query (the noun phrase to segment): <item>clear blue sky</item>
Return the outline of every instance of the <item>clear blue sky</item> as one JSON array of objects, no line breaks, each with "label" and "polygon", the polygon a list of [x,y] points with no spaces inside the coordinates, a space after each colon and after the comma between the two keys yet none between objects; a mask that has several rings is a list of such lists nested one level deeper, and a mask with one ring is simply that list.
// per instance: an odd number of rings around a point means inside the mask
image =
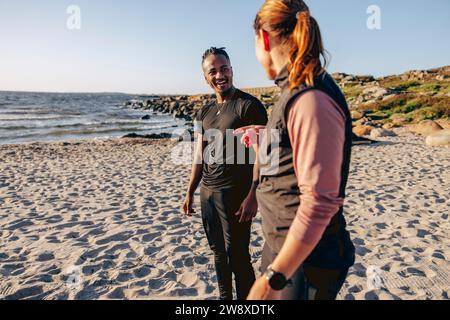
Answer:
[{"label": "clear blue sky", "polygon": [[[154,93],[189,93],[210,92],[203,79],[200,66],[201,53],[210,46],[226,46],[231,56],[235,74],[235,82],[238,87],[271,86],[255,57],[252,24],[255,14],[264,0],[128,0],[0,0],[0,90],[103,92]],[[333,57],[328,71],[364,74],[384,75],[403,72],[410,69],[423,69],[450,64],[450,0],[419,1],[415,0],[309,0],[309,4],[313,15],[317,18],[324,34],[325,46]],[[366,27],[367,7],[374,4],[381,8],[382,30],[372,31]],[[65,10],[73,3],[81,8],[81,30],[69,31],[66,26],[68,15]]]}]

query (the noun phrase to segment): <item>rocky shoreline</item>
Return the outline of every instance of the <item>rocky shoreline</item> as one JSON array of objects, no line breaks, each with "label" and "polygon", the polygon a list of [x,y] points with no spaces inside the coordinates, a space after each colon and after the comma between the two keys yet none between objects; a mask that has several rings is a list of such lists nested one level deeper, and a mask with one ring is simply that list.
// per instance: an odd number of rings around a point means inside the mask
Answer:
[{"label": "rocky shoreline", "polygon": [[[403,74],[376,78],[370,75],[353,75],[342,73],[335,73],[331,75],[342,89],[347,98],[351,112],[354,125],[354,134],[360,137],[369,137],[373,139],[395,135],[393,128],[400,127],[405,127],[412,132],[426,136],[440,134],[438,145],[450,145],[449,131],[450,125],[450,66],[430,70],[408,71]],[[197,113],[202,107],[215,101],[215,95],[206,94],[204,95],[152,96],[152,99],[134,100],[124,103],[128,108],[143,110],[150,112],[143,119],[150,119],[150,113],[157,113],[172,114],[174,118],[185,120],[187,125],[192,125]],[[269,113],[279,97],[280,90],[276,87],[263,88],[243,89],[242,90],[257,97],[266,107]],[[434,146],[434,141],[429,143]]]}]

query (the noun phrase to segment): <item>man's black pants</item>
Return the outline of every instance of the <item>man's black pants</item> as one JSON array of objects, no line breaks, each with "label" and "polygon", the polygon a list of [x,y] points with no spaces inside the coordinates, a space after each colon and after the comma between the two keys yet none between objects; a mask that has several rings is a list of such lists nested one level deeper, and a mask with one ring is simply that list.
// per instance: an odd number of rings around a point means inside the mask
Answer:
[{"label": "man's black pants", "polygon": [[251,226],[251,222],[247,222],[239,223],[239,217],[235,215],[244,200],[248,194],[248,189],[233,188],[221,191],[214,192],[202,187],[201,190],[201,206],[203,223],[210,247],[214,253],[215,264],[221,300],[233,300],[232,287],[232,274],[234,274],[236,286],[237,299],[242,300],[246,299],[255,280],[255,276],[250,257],[249,249]]}]

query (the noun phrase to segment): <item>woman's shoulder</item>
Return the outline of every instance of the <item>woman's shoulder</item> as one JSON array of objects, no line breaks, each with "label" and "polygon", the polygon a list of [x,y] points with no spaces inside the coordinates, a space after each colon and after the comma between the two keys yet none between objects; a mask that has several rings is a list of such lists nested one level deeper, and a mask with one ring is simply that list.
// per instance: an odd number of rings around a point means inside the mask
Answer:
[{"label": "woman's shoulder", "polygon": [[293,112],[298,115],[305,116],[310,116],[321,117],[333,115],[342,117],[343,121],[345,119],[345,115],[338,104],[333,98],[323,91],[318,89],[313,88],[304,92],[297,97],[290,106],[289,113]]}]

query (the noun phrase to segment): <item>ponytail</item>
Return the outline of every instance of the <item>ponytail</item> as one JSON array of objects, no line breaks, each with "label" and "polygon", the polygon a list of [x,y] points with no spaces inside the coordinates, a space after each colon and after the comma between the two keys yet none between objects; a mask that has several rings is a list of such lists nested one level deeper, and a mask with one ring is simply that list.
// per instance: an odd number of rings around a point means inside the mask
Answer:
[{"label": "ponytail", "polygon": [[271,33],[290,47],[288,68],[289,76],[289,86],[291,90],[303,85],[314,86],[314,79],[322,73],[323,69],[320,57],[322,56],[326,65],[325,51],[323,45],[320,29],[318,23],[310,14],[309,7],[301,0],[266,0],[255,20],[255,32],[263,28]]}]

